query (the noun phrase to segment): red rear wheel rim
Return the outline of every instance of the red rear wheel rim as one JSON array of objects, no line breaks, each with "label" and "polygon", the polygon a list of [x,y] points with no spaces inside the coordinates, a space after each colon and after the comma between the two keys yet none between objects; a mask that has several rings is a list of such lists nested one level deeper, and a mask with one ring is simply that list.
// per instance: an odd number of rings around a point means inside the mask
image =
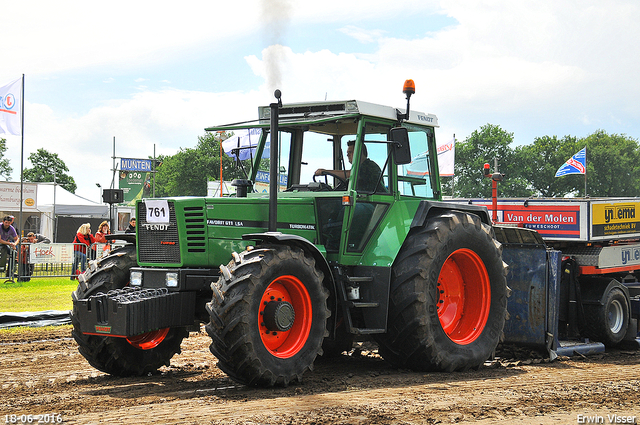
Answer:
[{"label": "red rear wheel rim", "polygon": [[[286,275],[274,279],[265,290],[261,299],[258,315],[260,336],[264,345],[271,354],[280,358],[290,358],[300,351],[307,341],[310,333],[312,322],[312,302],[306,287],[297,277]],[[283,301],[291,304],[295,313],[295,318],[292,327],[285,331],[273,331],[268,329],[263,319],[264,308],[270,301]]]},{"label": "red rear wheel rim", "polygon": [[460,249],[453,252],[444,263],[438,279],[438,314],[441,325],[444,331],[453,342],[462,345],[470,344],[480,336],[488,320],[491,302],[491,293],[489,277],[483,262],[474,251],[467,249]]},{"label": "red rear wheel rim", "polygon": [[165,328],[154,331],[149,332],[139,335],[132,337],[127,338],[127,341],[133,346],[140,349],[144,350],[148,350],[157,347],[166,337],[169,331],[169,328]]}]

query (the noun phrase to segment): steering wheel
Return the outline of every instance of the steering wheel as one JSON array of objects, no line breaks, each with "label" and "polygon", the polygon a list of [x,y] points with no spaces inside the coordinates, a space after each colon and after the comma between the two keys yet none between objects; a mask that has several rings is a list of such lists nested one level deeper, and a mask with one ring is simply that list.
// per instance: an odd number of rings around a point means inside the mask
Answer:
[{"label": "steering wheel", "polygon": [[[346,190],[348,186],[348,180],[336,175],[328,173],[324,170],[321,174],[324,178],[325,182],[324,182],[328,187],[328,176],[335,177],[333,178],[337,179],[339,183],[333,188],[334,191],[339,190]],[[316,182],[316,177],[319,177],[314,174],[313,177],[313,181]]]}]

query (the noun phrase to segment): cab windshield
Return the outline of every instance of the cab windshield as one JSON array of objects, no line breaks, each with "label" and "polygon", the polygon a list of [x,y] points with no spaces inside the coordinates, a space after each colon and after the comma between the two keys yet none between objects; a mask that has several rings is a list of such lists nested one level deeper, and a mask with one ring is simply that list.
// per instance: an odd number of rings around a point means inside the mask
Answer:
[{"label": "cab windshield", "polygon": [[[278,137],[279,192],[320,191],[345,191],[351,188],[362,194],[390,194],[397,193],[408,196],[433,197],[434,175],[430,171],[434,165],[434,159],[428,154],[429,138],[433,136],[433,129],[428,127],[408,126],[412,160],[410,164],[398,165],[393,164],[392,145],[389,139],[390,124],[355,119],[351,117],[321,123],[300,125],[280,125]],[[267,128],[255,128],[247,130],[237,130],[225,143],[232,143],[238,156],[238,166],[243,168],[248,178],[253,181],[253,193],[268,193],[270,177],[270,139]],[[251,145],[241,138],[249,133],[251,133]]]}]

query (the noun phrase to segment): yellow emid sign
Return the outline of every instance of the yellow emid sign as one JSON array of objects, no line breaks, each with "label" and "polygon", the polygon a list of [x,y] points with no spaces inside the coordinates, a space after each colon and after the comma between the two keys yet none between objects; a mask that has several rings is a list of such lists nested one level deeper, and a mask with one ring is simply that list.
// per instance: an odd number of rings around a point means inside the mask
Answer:
[{"label": "yellow emid sign", "polygon": [[623,201],[615,203],[596,203],[592,204],[592,236],[606,236],[636,234],[640,232],[640,202],[633,202]]}]

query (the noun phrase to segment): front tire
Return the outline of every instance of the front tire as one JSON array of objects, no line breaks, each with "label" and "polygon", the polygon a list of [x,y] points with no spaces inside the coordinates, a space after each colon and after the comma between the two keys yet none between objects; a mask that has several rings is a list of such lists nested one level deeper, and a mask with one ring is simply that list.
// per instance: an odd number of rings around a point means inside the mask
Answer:
[{"label": "front tire", "polygon": [[491,227],[482,223],[476,215],[453,211],[431,218],[424,228],[414,229],[407,238],[393,266],[389,314],[388,332],[380,340],[380,354],[396,366],[421,371],[445,371],[449,372],[479,367],[492,355],[501,337],[506,318],[508,289],[506,282],[506,266],[502,261],[500,244],[494,239]]},{"label": "front tire", "polygon": [[[116,376],[138,376],[154,372],[162,366],[170,364],[170,359],[176,354],[180,353],[180,347],[182,340],[188,336],[187,328],[166,328],[127,338],[98,336],[84,334],[80,331],[81,327],[74,307],[71,316],[72,323],[74,327],[72,334],[78,344],[80,352],[92,366],[101,371]],[[134,246],[127,246],[114,251],[108,256],[100,260],[98,268],[94,271],[88,271],[88,283],[80,282],[76,291],[72,295],[74,300],[85,299],[90,295],[115,289],[121,289],[129,284],[129,269],[136,264],[136,252]]]},{"label": "front tire", "polygon": [[287,246],[266,245],[255,249],[249,249],[234,255],[234,259],[226,266],[221,266],[222,274],[218,281],[212,284],[213,296],[207,307],[211,320],[206,329],[212,340],[210,350],[218,359],[218,367],[235,380],[246,385],[269,387],[276,385],[285,386],[294,381],[301,381],[303,373],[313,368],[313,362],[322,351],[321,347],[324,337],[328,335],[327,324],[329,313],[327,306],[328,291],[323,286],[324,275],[315,264],[315,260],[301,249]]}]

